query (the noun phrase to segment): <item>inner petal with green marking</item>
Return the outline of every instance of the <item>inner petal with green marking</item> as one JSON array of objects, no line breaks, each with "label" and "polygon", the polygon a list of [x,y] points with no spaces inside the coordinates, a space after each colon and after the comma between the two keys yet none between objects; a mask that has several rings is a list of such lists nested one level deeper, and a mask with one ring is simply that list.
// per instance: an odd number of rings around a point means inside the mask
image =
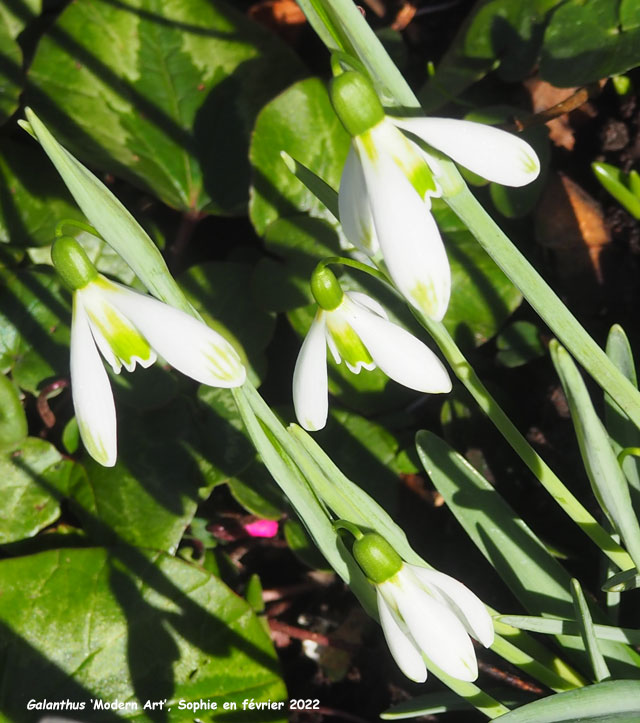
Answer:
[{"label": "inner petal with green marking", "polygon": [[343,318],[341,314],[337,313],[327,313],[327,329],[335,348],[340,357],[351,371],[358,374],[362,368],[370,370],[375,369],[375,363],[360,338],[349,324]]}]

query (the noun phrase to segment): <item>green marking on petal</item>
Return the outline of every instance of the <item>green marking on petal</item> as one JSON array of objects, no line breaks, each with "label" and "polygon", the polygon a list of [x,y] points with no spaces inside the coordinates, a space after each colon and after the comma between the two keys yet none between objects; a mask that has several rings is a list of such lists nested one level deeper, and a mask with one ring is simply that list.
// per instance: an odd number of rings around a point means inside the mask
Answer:
[{"label": "green marking on petal", "polygon": [[372,368],[373,360],[360,338],[349,324],[338,315],[327,313],[327,328],[338,351],[342,359],[353,372],[358,373],[362,367]]},{"label": "green marking on petal", "polygon": [[425,312],[428,316],[433,317],[437,312],[439,306],[436,292],[432,283],[417,282],[414,287],[410,290],[409,295],[416,305]]},{"label": "green marking on petal", "polygon": [[84,445],[90,456],[104,466],[109,460],[109,455],[105,446],[101,439],[94,434],[91,426],[76,417],[78,424],[79,432]]},{"label": "green marking on petal", "polygon": [[527,153],[523,151],[522,156],[522,165],[526,172],[531,175],[536,175],[539,171],[539,162],[537,156]]},{"label": "green marking on petal", "polygon": [[128,369],[132,369],[138,359],[142,364],[151,361],[154,357],[154,353],[147,341],[133,324],[109,304],[105,303],[100,308],[101,313],[98,317],[93,308],[87,309],[90,320],[101,332],[117,359]]}]

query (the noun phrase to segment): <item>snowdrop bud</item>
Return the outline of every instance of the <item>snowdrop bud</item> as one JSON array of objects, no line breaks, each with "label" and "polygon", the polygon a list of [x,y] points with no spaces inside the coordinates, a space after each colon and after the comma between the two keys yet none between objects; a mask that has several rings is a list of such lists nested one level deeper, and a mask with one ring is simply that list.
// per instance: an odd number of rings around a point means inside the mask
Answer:
[{"label": "snowdrop bud", "polygon": [[330,90],[330,96],[335,111],[346,129],[352,137],[359,136],[378,124],[385,118],[384,111],[372,84],[364,75],[354,71],[349,71],[338,76],[331,81]]},{"label": "snowdrop bud", "polygon": [[352,550],[354,557],[363,571],[373,583],[378,584],[385,582],[398,573],[402,567],[403,561],[395,550],[383,537],[376,533],[367,533],[354,542]]},{"label": "snowdrop bud", "polygon": [[320,308],[329,311],[336,309],[341,303],[344,297],[344,293],[337,279],[331,270],[325,267],[321,267],[315,269],[311,277],[310,284],[312,293]]},{"label": "snowdrop bud", "polygon": [[72,290],[82,289],[97,277],[98,273],[95,267],[80,244],[71,237],[61,237],[54,242],[51,252],[52,261],[58,273],[66,285]]}]

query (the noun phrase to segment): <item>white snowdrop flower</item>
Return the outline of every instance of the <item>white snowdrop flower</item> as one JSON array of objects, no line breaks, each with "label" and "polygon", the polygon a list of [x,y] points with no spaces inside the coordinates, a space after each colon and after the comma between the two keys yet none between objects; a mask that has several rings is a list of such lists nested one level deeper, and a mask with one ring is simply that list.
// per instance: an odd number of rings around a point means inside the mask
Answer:
[{"label": "white snowdrop flower", "polygon": [[443,573],[404,562],[387,541],[376,533],[366,533],[354,542],[353,551],[354,557],[370,580],[375,584],[381,625],[392,656],[405,675],[416,682],[424,682],[428,675],[424,658],[452,677],[469,682],[474,681],[478,674],[477,661],[470,635],[488,648],[493,644],[494,634],[493,622],[484,604],[462,583]]},{"label": "white snowdrop flower", "polygon": [[310,431],[322,429],[326,423],[328,412],[328,396],[327,345],[336,363],[343,363],[357,375],[362,369],[371,370],[378,367],[393,380],[409,388],[426,393],[442,393],[451,391],[451,383],[448,373],[439,359],[427,346],[403,328],[389,321],[383,307],[371,297],[359,292],[343,292],[333,273],[325,267],[315,271],[312,277],[311,286],[319,307],[314,320],[300,350],[293,376],[293,397],[296,415],[302,427]]},{"label": "white snowdrop flower", "polygon": [[386,115],[370,81],[360,73],[349,70],[332,80],[331,99],[338,116],[352,137],[352,145],[344,167],[339,190],[339,216],[345,235],[357,247],[372,256],[381,254],[390,276],[409,303],[433,319],[441,321],[447,309],[451,288],[450,268],[440,234],[430,210],[430,198],[442,195],[438,180],[440,169],[436,153],[429,152],[412,140],[412,136],[484,178],[506,185],[521,186],[533,181],[539,173],[539,161],[533,149],[521,138],[490,126],[469,121],[427,117],[397,118]]},{"label": "white snowdrop flower", "polygon": [[128,371],[133,371],[137,363],[146,368],[155,362],[158,354],[179,371],[201,383],[219,387],[237,387],[245,381],[246,371],[237,353],[224,337],[188,314],[151,297],[111,281],[98,273],[82,248],[74,239],[63,237],[56,241],[52,250],[52,258],[57,271],[73,292],[73,310],[71,332],[71,381],[73,401],[81,438],[89,454],[103,466],[114,466],[117,456],[116,412],[110,382],[100,355],[107,361],[117,375],[123,366]]}]

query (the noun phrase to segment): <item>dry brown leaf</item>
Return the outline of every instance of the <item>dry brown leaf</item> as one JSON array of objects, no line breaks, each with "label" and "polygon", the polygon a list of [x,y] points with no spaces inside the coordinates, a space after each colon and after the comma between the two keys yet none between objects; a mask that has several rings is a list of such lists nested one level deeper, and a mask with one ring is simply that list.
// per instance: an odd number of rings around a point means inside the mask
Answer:
[{"label": "dry brown leaf", "polygon": [[[576,88],[558,88],[535,76],[528,79],[524,84],[530,94],[534,114],[542,112],[562,102],[575,93]],[[569,120],[569,115],[565,113],[547,122],[550,138],[555,145],[572,150],[575,144],[575,140]]]},{"label": "dry brown leaf", "polygon": [[560,269],[565,277],[577,275],[590,268],[598,281],[602,281],[600,258],[603,248],[611,242],[610,236],[600,204],[576,183],[562,173],[551,176],[536,210],[535,223],[536,238],[538,243],[559,253]]},{"label": "dry brown leaf", "polygon": [[303,12],[294,0],[263,0],[252,5],[248,10],[248,16],[279,34],[287,39],[293,39],[302,25],[307,21]]}]

